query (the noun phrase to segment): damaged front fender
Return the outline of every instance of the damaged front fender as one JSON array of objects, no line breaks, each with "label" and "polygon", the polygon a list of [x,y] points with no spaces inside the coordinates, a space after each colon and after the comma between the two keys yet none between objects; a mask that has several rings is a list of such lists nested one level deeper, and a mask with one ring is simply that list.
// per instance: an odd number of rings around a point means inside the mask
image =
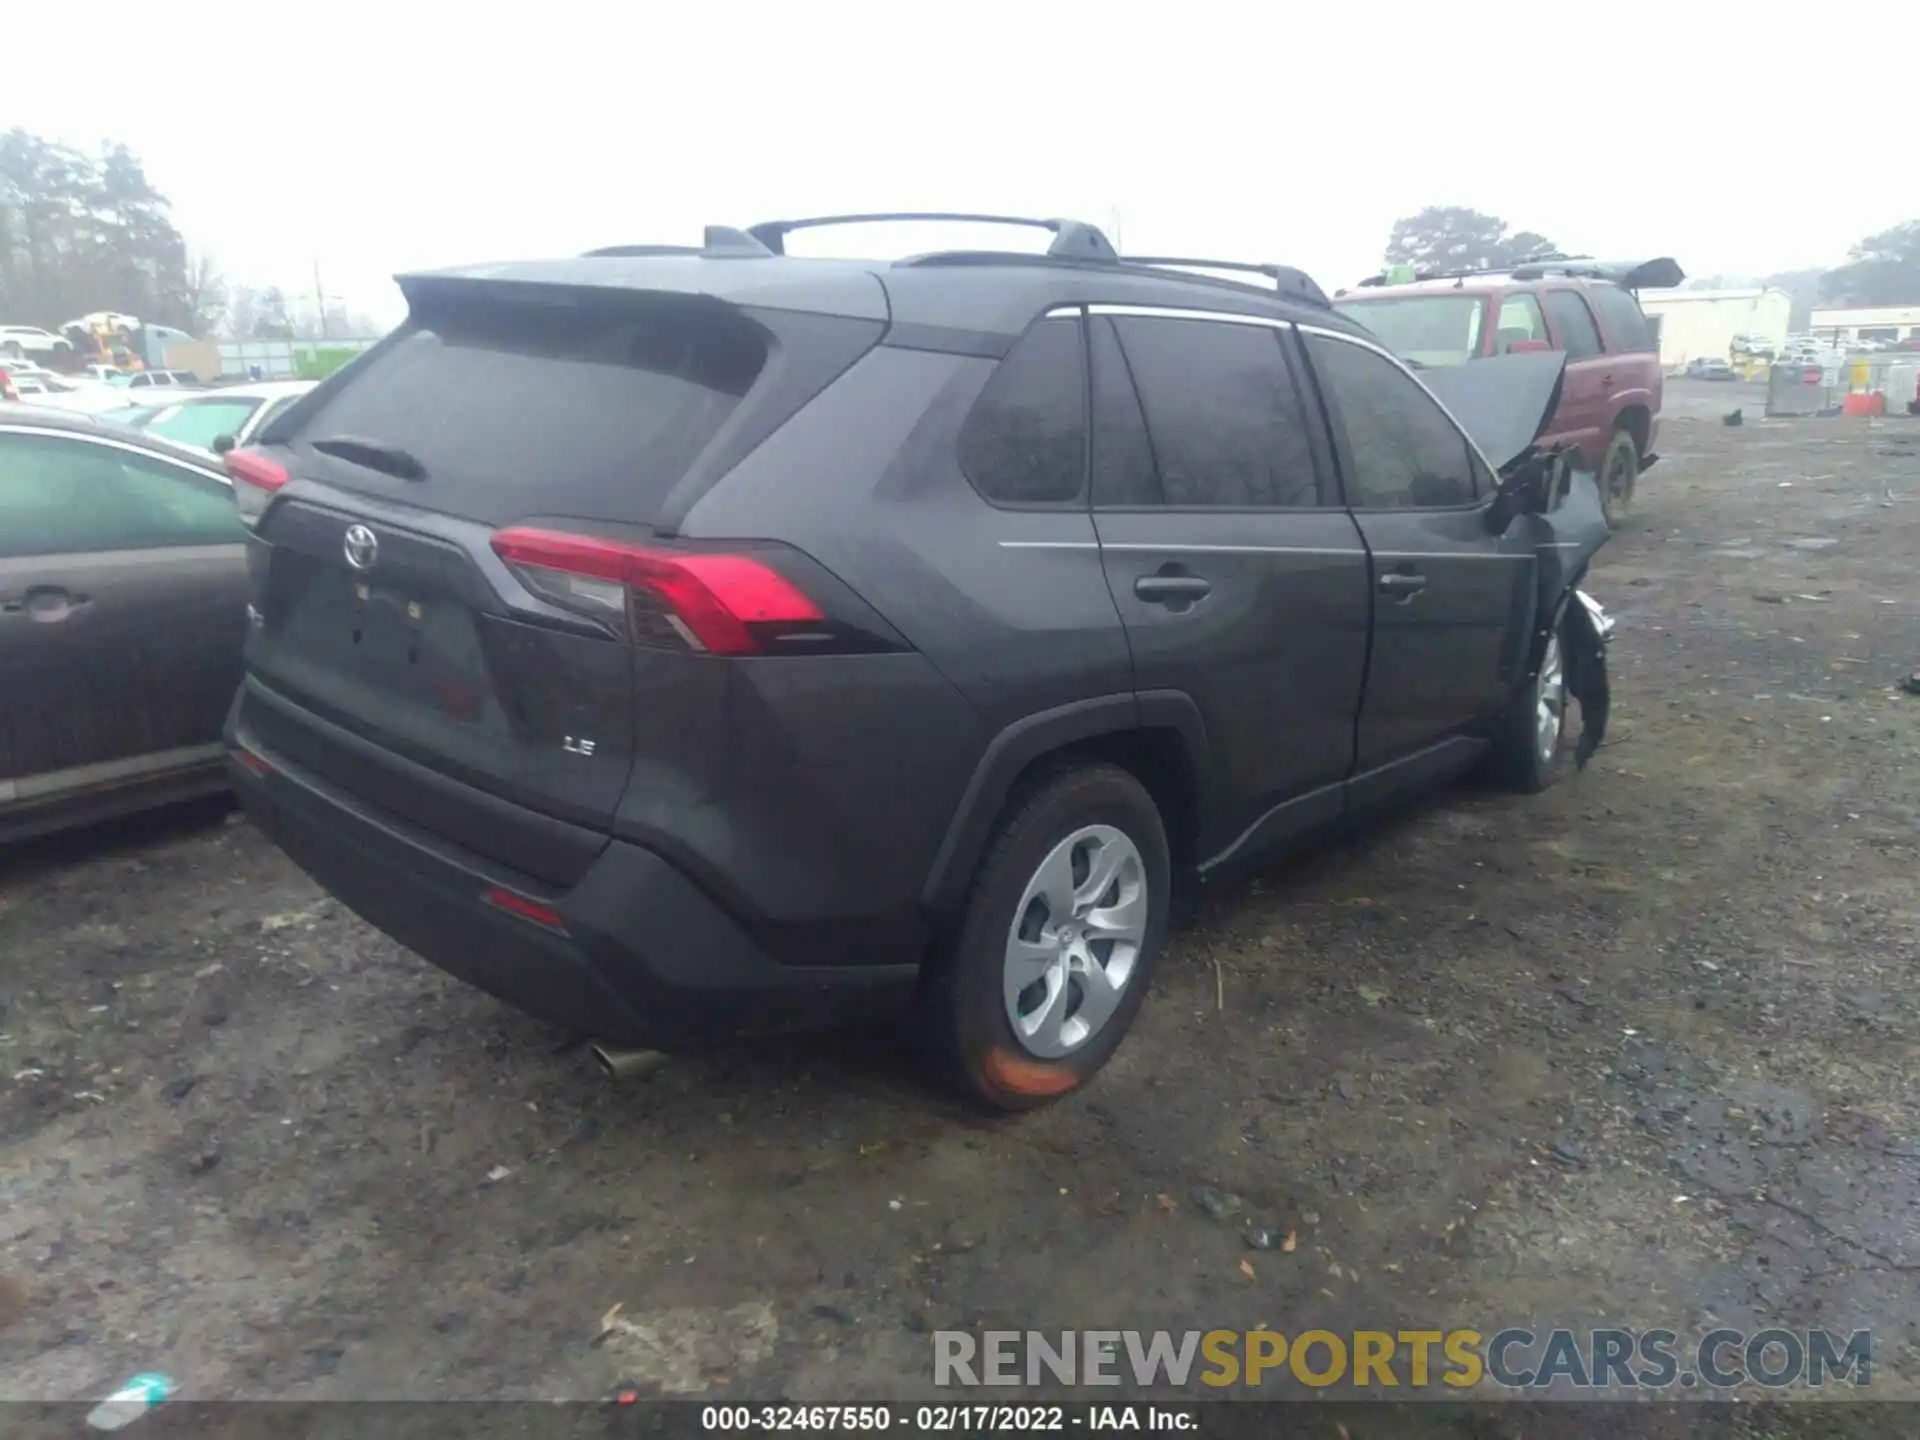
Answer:
[{"label": "damaged front fender", "polygon": [[[1607,648],[1615,623],[1600,604],[1579,587],[1597,550],[1611,538],[1594,474],[1568,466],[1563,456],[1536,453],[1512,468],[1508,478],[1515,493],[1530,502],[1510,520],[1507,535],[1531,547],[1536,557],[1535,614],[1541,618],[1534,642],[1541,649],[1556,624],[1564,624],[1568,693],[1581,704],[1582,729],[1575,751],[1576,766],[1583,769],[1604,740],[1609,708]],[[1540,467],[1532,478],[1520,472],[1528,464]]]},{"label": "damaged front fender", "polygon": [[1581,705],[1582,729],[1575,750],[1576,767],[1583,770],[1604,740],[1611,703],[1606,651],[1615,623],[1595,599],[1576,588],[1566,612],[1567,652],[1566,684],[1569,692]]}]

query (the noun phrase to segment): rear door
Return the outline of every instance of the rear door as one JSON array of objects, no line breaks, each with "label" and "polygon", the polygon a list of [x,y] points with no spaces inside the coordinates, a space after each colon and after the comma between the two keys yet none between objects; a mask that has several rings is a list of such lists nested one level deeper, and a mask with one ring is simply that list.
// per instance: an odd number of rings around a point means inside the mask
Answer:
[{"label": "rear door", "polygon": [[1359,533],[1334,494],[1324,428],[1312,416],[1296,374],[1298,342],[1290,327],[1268,321],[1095,307],[1090,316],[1095,520],[1109,588],[1125,622],[1139,692],[1174,690],[1190,695],[1202,713],[1212,757],[1213,822],[1201,840],[1201,861],[1256,850],[1337,814],[1353,755],[1353,729],[1364,665],[1368,611],[1367,561]]},{"label": "rear door", "polygon": [[1498,710],[1515,675],[1514,637],[1525,621],[1532,577],[1532,552],[1489,533],[1485,510],[1492,491],[1491,473],[1443,408],[1409,372],[1374,346],[1330,331],[1313,331],[1305,339],[1318,389],[1332,423],[1346,497],[1371,555],[1372,641],[1357,735],[1357,801],[1364,805],[1396,788],[1417,786],[1458,759],[1462,749],[1453,743]]},{"label": "rear door", "polygon": [[0,426],[0,706],[5,709],[14,781],[21,795],[77,787],[212,758],[238,677],[247,602],[243,534],[226,482],[212,473],[101,437]]},{"label": "rear door", "polygon": [[1567,355],[1561,402],[1544,440],[1578,445],[1590,467],[1598,465],[1605,450],[1613,413],[1614,361],[1605,353],[1597,323],[1582,293],[1572,287],[1554,287],[1539,292],[1555,344]]},{"label": "rear door", "polygon": [[[1655,337],[1635,296],[1618,286],[1602,282],[1590,282],[1588,293],[1598,310],[1610,363],[1607,369],[1612,417],[1635,406],[1646,410],[1649,420],[1659,414],[1662,401],[1663,381]],[[1651,444],[1651,424],[1643,439],[1643,444]]]}]

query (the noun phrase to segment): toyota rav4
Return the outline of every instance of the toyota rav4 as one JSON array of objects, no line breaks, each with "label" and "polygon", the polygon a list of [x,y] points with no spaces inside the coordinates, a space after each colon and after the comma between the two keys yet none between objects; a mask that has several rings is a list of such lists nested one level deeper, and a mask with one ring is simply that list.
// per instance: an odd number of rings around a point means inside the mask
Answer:
[{"label": "toyota rav4", "polygon": [[1568,762],[1568,695],[1580,699],[1582,763],[1604,718],[1604,615],[1574,588],[1606,532],[1592,480],[1537,440],[1561,388],[1559,354],[1516,355],[1426,386],[1294,269],[1248,265],[1246,283],[1176,269],[1202,262],[1120,257],[1092,226],[1053,220],[1047,255],[952,251],[888,263],[791,258],[784,237],[813,220],[711,232],[701,248],[648,246],[402,277],[407,323],[226,457],[250,536],[251,630],[227,736],[236,786],[257,823],[349,907],[435,964],[529,1011],[612,1045],[672,1048],[739,1033],[915,1012],[927,1051],[978,1102],[1023,1109],[1078,1088],[1115,1052],[1146,995],[1178,884],[1221,875],[1490,759],[1525,791],[1547,786]]}]

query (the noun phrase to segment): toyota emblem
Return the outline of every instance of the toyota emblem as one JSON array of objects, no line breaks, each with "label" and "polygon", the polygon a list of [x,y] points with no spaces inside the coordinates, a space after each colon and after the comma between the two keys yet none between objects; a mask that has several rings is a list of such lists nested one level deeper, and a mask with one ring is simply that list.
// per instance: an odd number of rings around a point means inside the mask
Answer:
[{"label": "toyota emblem", "polygon": [[345,532],[343,549],[347,563],[356,570],[367,570],[373,568],[378,556],[379,542],[374,532],[367,526],[357,523],[349,526]]}]

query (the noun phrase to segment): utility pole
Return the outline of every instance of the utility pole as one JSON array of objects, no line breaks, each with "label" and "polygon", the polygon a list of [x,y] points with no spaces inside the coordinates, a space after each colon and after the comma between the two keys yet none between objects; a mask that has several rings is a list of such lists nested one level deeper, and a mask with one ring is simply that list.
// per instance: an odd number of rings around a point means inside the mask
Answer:
[{"label": "utility pole", "polygon": [[324,341],[327,337],[327,318],[325,306],[327,297],[323,289],[319,262],[316,256],[313,262],[314,290],[316,301],[319,338]]}]

